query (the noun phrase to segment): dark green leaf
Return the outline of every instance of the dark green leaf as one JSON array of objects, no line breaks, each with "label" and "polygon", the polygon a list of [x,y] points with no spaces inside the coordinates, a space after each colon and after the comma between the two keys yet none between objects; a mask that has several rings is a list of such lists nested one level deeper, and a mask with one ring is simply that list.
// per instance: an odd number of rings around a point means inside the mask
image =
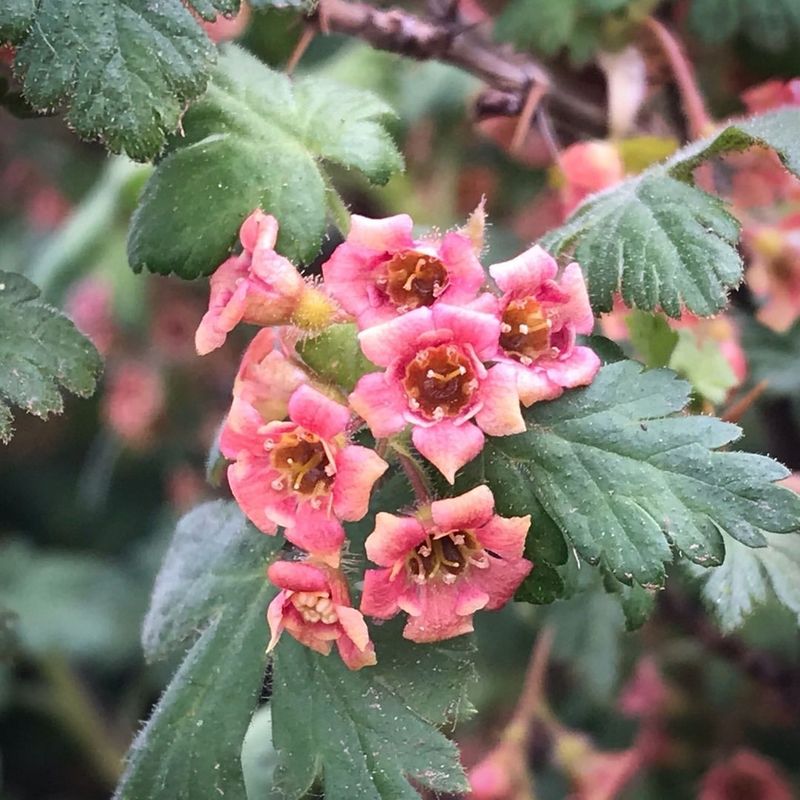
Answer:
[{"label": "dark green leaf", "polygon": [[793,613],[800,624],[800,535],[780,535],[767,533],[765,547],[749,548],[724,534],[726,555],[723,565],[709,570],[692,569],[693,573],[704,582],[703,589],[704,600],[717,618],[722,629],[727,632],[739,628],[756,608],[774,598]]},{"label": "dark green leaf", "polygon": [[375,366],[363,355],[357,338],[358,330],[354,323],[341,323],[330,327],[318,336],[301,341],[297,349],[304,362],[324,379],[342,387],[347,390],[352,390],[360,377],[375,370]]},{"label": "dark green leaf", "polygon": [[721,43],[738,34],[742,34],[759,48],[773,52],[783,51],[800,42],[800,6],[793,0],[693,0],[690,7],[689,21],[691,29],[707,43]]},{"label": "dark green leaf", "polygon": [[172,138],[166,153],[146,187],[133,221],[129,241],[129,258],[133,268],[192,277],[212,273],[233,247],[241,221],[257,206],[274,215],[281,223],[278,249],[291,259],[309,260],[316,255],[324,233],[326,212],[333,202],[324,161],[362,170],[372,181],[383,182],[401,166],[401,158],[379,119],[391,113],[386,105],[371,94],[310,76],[293,80],[264,66],[256,59],[231,45],[223,49],[206,94],[188,110],[182,120],[183,136]]},{"label": "dark green leaf", "polygon": [[97,377],[101,369],[101,361],[93,345],[79,333],[70,320],[57,310],[39,301],[39,290],[24,277],[16,273],[0,272],[0,442],[8,442],[12,435],[10,403],[42,418],[64,411],[59,385],[78,396],[87,397],[94,391]]},{"label": "dark green leaf", "polygon": [[572,249],[585,271],[592,304],[596,311],[611,311],[614,294],[620,292],[627,305],[646,310],[661,309],[670,316],[679,317],[684,306],[702,317],[715,313],[727,304],[727,291],[741,280],[742,263],[736,248],[740,227],[720,201],[690,185],[694,169],[707,158],[757,145],[774,149],[788,169],[800,175],[800,110],[788,108],[730,125],[715,136],[682,149],[663,164],[657,165],[609,190],[588,198],[562,227],[544,237],[542,244],[556,255]]},{"label": "dark green leaf", "polygon": [[750,377],[754,382],[767,381],[767,392],[774,394],[793,394],[800,391],[800,323],[796,323],[792,328],[784,333],[779,333],[748,319],[742,327],[742,343],[746,353]]},{"label": "dark green leaf", "polygon": [[[586,561],[600,564],[622,582],[659,586],[664,580],[664,564],[672,559],[671,546],[695,562],[705,565],[720,563],[724,554],[720,530],[751,546],[763,544],[765,533],[794,531],[800,528],[800,497],[773,483],[789,474],[782,466],[761,455],[715,450],[736,439],[741,434],[737,427],[706,416],[679,416],[688,398],[688,385],[666,370],[643,371],[636,362],[620,362],[603,367],[591,387],[566,393],[556,401],[537,404],[527,411],[528,433],[488,441],[482,457],[485,473],[500,508],[512,506],[515,513],[532,513],[534,534],[552,525],[566,537]],[[549,521],[542,527],[541,514]]]},{"label": "dark green leaf", "polygon": [[181,520],[155,585],[152,604],[144,625],[143,642],[149,658],[164,656],[190,640],[196,639],[153,713],[131,747],[127,767],[114,798],[121,800],[211,800],[221,797],[245,800],[245,789],[240,759],[242,742],[260,693],[266,662],[267,627],[264,612],[275,591],[265,578],[265,570],[283,540],[258,533],[245,519],[235,504],[218,501],[198,507]]},{"label": "dark green leaf", "polygon": [[36,0],[0,0],[0,43],[7,42],[14,43],[22,39],[30,27],[36,12]]},{"label": "dark green leaf", "polygon": [[393,623],[381,627],[375,637],[379,665],[351,673],[336,657],[321,657],[286,637],[277,648],[274,664],[272,709],[273,721],[273,741],[280,757],[273,796],[293,800],[304,796],[317,779],[323,782],[326,797],[353,800],[418,800],[419,796],[407,779],[438,792],[461,793],[469,789],[454,745],[433,727],[455,717],[467,705],[465,691],[473,679],[470,641],[464,637],[437,645],[414,645],[400,638],[400,626]]},{"label": "dark green leaf", "polygon": [[[143,160],[155,156],[163,145],[165,135],[176,128],[185,103],[203,92],[214,55],[214,47],[186,6],[178,0],[40,0],[32,24],[25,25],[25,13],[11,18],[12,33],[20,40],[14,64],[30,103],[41,110],[67,106],[67,121],[81,136],[101,139],[114,153],[124,151],[133,158]],[[205,19],[213,19],[217,12],[231,12],[238,8],[238,0],[198,0],[191,4]],[[14,8],[22,8],[18,0],[12,0]],[[23,39],[22,28],[29,29]]]}]

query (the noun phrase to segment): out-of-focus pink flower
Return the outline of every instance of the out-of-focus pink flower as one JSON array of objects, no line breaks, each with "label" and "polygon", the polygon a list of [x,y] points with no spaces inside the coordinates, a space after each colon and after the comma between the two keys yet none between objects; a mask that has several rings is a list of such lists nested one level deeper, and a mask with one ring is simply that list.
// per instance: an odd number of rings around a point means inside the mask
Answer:
[{"label": "out-of-focus pink flower", "polygon": [[576,143],[565,149],[560,155],[558,165],[563,181],[560,191],[565,216],[569,215],[587,196],[616,184],[625,177],[625,169],[621,156],[616,146],[609,141],[593,141]]},{"label": "out-of-focus pink flower", "polygon": [[468,774],[471,790],[467,800],[533,800],[533,796],[523,754],[518,746],[511,748],[502,743],[470,770]]},{"label": "out-of-focus pink flower", "polygon": [[651,657],[644,657],[639,662],[631,679],[622,690],[618,702],[620,710],[629,717],[650,718],[660,715],[663,711],[668,699],[668,690],[655,660]]},{"label": "out-of-focus pink flower", "polygon": [[780,482],[780,484],[790,489],[795,492],[800,493],[800,472],[794,472],[794,473]]},{"label": "out-of-focus pink flower", "polygon": [[756,296],[763,302],[756,316],[762,323],[779,332],[787,330],[800,316],[800,212],[786,216],[778,225],[754,225],[745,229],[744,242],[750,257],[745,275],[746,281]]},{"label": "out-of-focus pink flower", "polygon": [[70,213],[72,206],[68,199],[53,185],[43,184],[31,193],[25,202],[25,206],[27,218],[31,225],[43,231],[49,231],[59,226]]},{"label": "out-of-focus pink flower", "polygon": [[279,561],[270,565],[267,572],[269,580],[281,590],[269,605],[267,617],[271,632],[270,650],[274,648],[284,630],[304,645],[324,655],[328,655],[334,642],[344,663],[352,670],[376,664],[375,653],[363,615],[351,605],[346,580],[340,571],[319,563]]},{"label": "out-of-focus pink flower", "polygon": [[16,49],[13,45],[7,44],[2,44],[0,47],[0,64],[4,64],[9,66],[13,66],[16,53]]},{"label": "out-of-focus pink flower", "polygon": [[256,408],[265,422],[284,419],[288,412],[289,399],[296,389],[308,379],[306,372],[286,356],[280,346],[279,336],[275,330],[266,327],[258,332],[245,351],[234,383],[233,396]]},{"label": "out-of-focus pink flower", "polygon": [[743,749],[727,760],[718,764],[708,771],[702,781],[697,800],[791,800],[795,795],[790,785],[772,762],[754,752]]},{"label": "out-of-focus pink flower", "polygon": [[473,631],[473,614],[481,609],[494,610],[505,605],[533,566],[523,555],[525,539],[530,525],[530,516],[506,518],[494,514],[494,498],[489,487],[480,486],[460,496],[436,501],[418,510],[415,516],[401,516],[380,512],[376,517],[374,530],[366,540],[367,557],[382,568],[366,570],[361,606],[364,615],[387,619],[403,610],[409,615],[403,636],[415,642],[430,642],[449,638]]},{"label": "out-of-focus pink flower", "polygon": [[248,3],[243,1],[239,11],[235,15],[230,17],[220,14],[213,22],[201,21],[201,25],[208,36],[215,43],[238,39],[244,32],[250,20],[251,13]]},{"label": "out-of-focus pink flower", "polygon": [[459,304],[472,300],[484,282],[485,276],[469,237],[460,232],[450,231],[439,240],[415,240],[412,234],[413,222],[407,214],[402,214],[382,219],[371,219],[357,215],[351,216],[351,228],[346,240],[337,248],[322,268],[326,287],[343,308],[355,317],[361,329],[388,321],[407,311],[431,306],[438,301]]},{"label": "out-of-focus pink flower", "polygon": [[581,269],[575,262],[567,266],[560,279],[556,280],[558,269],[555,260],[540,247],[534,246],[516,258],[490,267],[490,273],[503,293],[499,303],[501,326],[497,359],[514,370],[520,399],[526,407],[535,402],[557,398],[565,389],[589,384],[601,366],[600,358],[588,347],[576,345],[576,335],[592,333],[594,319]]},{"label": "out-of-focus pink flower", "polygon": [[209,308],[196,331],[195,342],[198,354],[204,355],[221,346],[232,329],[241,322],[263,325],[285,324],[289,321],[308,285],[292,263],[274,250],[278,232],[278,222],[274,217],[256,209],[242,224],[239,234],[243,252],[226,260],[211,277]]},{"label": "out-of-focus pink flower", "polygon": [[739,330],[732,318],[723,314],[713,317],[704,318],[695,316],[689,312],[684,312],[678,320],[668,319],[669,325],[676,330],[687,329],[692,331],[700,345],[709,340],[716,343],[736,378],[740,383],[744,381],[747,375],[747,362],[745,353],[741,344]]},{"label": "out-of-focus pink flower", "polygon": [[266,421],[252,405],[235,397],[220,437],[220,451],[235,462],[228,467],[228,480],[235,498],[247,516],[261,531],[271,534],[284,525],[286,538],[297,546],[337,567],[344,533],[340,520],[359,520],[366,514],[372,486],[389,466],[373,450],[347,443],[345,431],[350,415],[349,410],[307,385],[302,385],[293,392],[288,405],[289,421]]},{"label": "out-of-focus pink flower", "polygon": [[164,408],[165,400],[165,392],[161,373],[154,367],[142,361],[134,360],[126,360],[111,370],[101,406],[101,413],[106,424],[132,448],[141,449],[149,445],[153,439],[155,425]]},{"label": "out-of-focus pink flower", "polygon": [[70,289],[65,300],[65,311],[80,331],[89,338],[102,355],[107,355],[110,350],[117,331],[113,316],[113,289],[109,282],[97,276],[87,276],[75,283]]},{"label": "out-of-focus pink flower", "polygon": [[167,495],[174,510],[181,514],[185,513],[198,504],[207,495],[208,485],[201,473],[187,464],[181,464],[170,471],[167,477]]},{"label": "out-of-focus pink flower", "polygon": [[412,440],[419,452],[439,469],[449,482],[453,484],[456,471],[478,454],[484,445],[484,434],[500,437],[526,430],[519,406],[515,368],[510,364],[498,364],[487,369],[482,362],[496,357],[501,324],[494,314],[443,304],[421,307],[381,324],[362,331],[359,336],[362,350],[371,362],[388,369],[363,376],[350,396],[351,407],[364,418],[375,436],[384,437],[397,433],[408,424],[413,425]]},{"label": "out-of-focus pink flower", "polygon": [[638,749],[634,747],[622,751],[612,752],[597,751],[590,754],[578,765],[577,772],[573,775],[575,782],[575,792],[570,796],[572,800],[615,800],[639,771],[642,766],[642,760]]},{"label": "out-of-focus pink flower", "polygon": [[800,105],[800,79],[793,79],[786,82],[778,80],[770,80],[752,87],[744,91],[741,97],[749,113],[760,113],[786,105]]}]

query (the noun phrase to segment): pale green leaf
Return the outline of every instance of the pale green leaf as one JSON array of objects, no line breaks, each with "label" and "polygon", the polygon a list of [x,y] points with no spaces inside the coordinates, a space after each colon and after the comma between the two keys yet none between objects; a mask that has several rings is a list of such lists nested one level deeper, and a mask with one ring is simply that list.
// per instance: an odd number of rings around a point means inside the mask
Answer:
[{"label": "pale green leaf", "polygon": [[293,79],[271,70],[240,49],[230,46],[223,48],[206,94],[187,111],[182,121],[183,135],[173,138],[146,187],[132,222],[128,250],[132,268],[195,277],[213,272],[235,244],[239,225],[257,206],[274,215],[280,222],[278,249],[291,259],[310,260],[317,254],[325,229],[326,212],[330,204],[326,161],[362,171],[374,182],[385,182],[402,164],[399,154],[379,120],[392,112],[376,96],[313,76]]},{"label": "pale green leaf", "polygon": [[661,316],[634,310],[625,319],[631,342],[647,367],[652,368],[668,366],[674,350],[678,342],[678,334],[670,328],[666,320]]},{"label": "pale green leaf", "polygon": [[729,362],[725,357],[718,342],[711,339],[699,340],[692,330],[681,330],[678,334],[678,342],[671,356],[669,363],[670,368],[689,381],[697,392],[712,403],[719,404],[723,402],[731,389],[739,382]]},{"label": "pale green leaf", "polygon": [[10,405],[18,406],[30,413],[43,418],[63,412],[63,401],[59,386],[81,397],[92,395],[102,363],[94,347],[62,313],[39,300],[39,290],[23,276],[15,273],[0,272],[0,442],[8,442],[12,434]]}]

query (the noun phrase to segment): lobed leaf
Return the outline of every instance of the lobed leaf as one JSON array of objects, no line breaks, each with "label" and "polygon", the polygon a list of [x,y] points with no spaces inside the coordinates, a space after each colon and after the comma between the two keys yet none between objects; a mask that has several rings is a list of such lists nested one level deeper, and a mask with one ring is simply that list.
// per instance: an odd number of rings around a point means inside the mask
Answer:
[{"label": "lobed leaf", "polygon": [[402,165],[400,155],[379,120],[392,112],[374,95],[311,76],[291,80],[234,46],[223,48],[206,94],[187,111],[182,121],[183,136],[172,138],[165,154],[145,188],[129,234],[128,253],[132,268],[166,274],[174,272],[186,278],[210,274],[230,252],[242,220],[258,206],[280,220],[279,250],[289,258],[308,261],[317,254],[325,229],[326,211],[335,204],[325,163],[331,162],[362,171],[372,182],[383,183]]},{"label": "lobed leaf", "polygon": [[678,415],[688,399],[688,385],[666,370],[643,371],[640,364],[624,361],[604,366],[591,386],[565,394],[557,400],[532,406],[526,413],[528,432],[516,436],[491,439],[483,451],[483,468],[499,506],[534,514],[533,539],[554,528],[562,534],[588,563],[598,563],[620,582],[647,586],[663,584],[665,563],[672,560],[672,547],[699,565],[720,564],[724,556],[723,532],[749,546],[764,546],[767,534],[800,530],[800,496],[772,483],[788,475],[787,470],[765,456],[717,450],[739,437],[738,427],[709,417]]},{"label": "lobed leaf", "polygon": [[741,281],[742,263],[736,248],[740,225],[719,200],[691,185],[693,170],[704,161],[724,153],[759,146],[773,148],[789,170],[800,176],[800,109],[786,108],[731,124],[716,135],[682,149],[665,162],[587,199],[564,225],[544,237],[541,244],[556,255],[570,250],[583,266],[593,308],[599,312],[611,310],[615,293],[620,293],[627,306],[648,310],[661,309],[671,317],[679,317],[684,307],[701,316],[712,315],[727,304],[727,292]]},{"label": "lobed leaf", "polygon": [[261,535],[245,519],[234,503],[216,501],[197,507],[180,521],[155,585],[151,608],[145,621],[143,637],[146,654],[152,658],[168,654],[191,638],[195,640],[150,718],[133,743],[128,754],[126,769],[114,796],[119,800],[213,800],[221,796],[242,800],[246,797],[240,757],[242,744],[261,689],[266,664],[267,626],[263,615],[275,590],[266,580],[265,569],[282,544],[282,538]]},{"label": "lobed leaf", "polygon": [[22,275],[0,271],[0,442],[8,443],[12,434],[11,403],[45,420],[50,414],[63,412],[63,400],[58,386],[85,398],[93,393],[102,364],[94,347],[61,312],[40,301],[38,288]]},{"label": "lobed leaf", "polygon": [[[35,5],[31,0],[1,0],[0,17],[4,19],[0,34],[18,43],[14,65],[29,103],[40,110],[65,107],[67,122],[83,137],[101,139],[112,152],[125,152],[134,159],[145,160],[157,155],[167,134],[175,130],[186,102],[202,94],[216,51],[188,7],[179,0],[44,0]],[[239,0],[194,0],[188,4],[200,16],[211,21],[219,13],[232,13],[239,9]]]},{"label": "lobed leaf", "polygon": [[327,797],[354,800],[420,800],[408,779],[435,792],[462,793],[470,789],[459,762],[457,747],[433,727],[451,719],[465,702],[465,688],[474,679],[470,659],[472,643],[464,637],[437,645],[415,645],[400,638],[400,625],[384,625],[375,636],[379,665],[351,673],[336,657],[323,657],[287,639],[279,644],[274,661],[272,711],[273,741],[279,757],[272,796],[294,800],[303,797],[319,779]]}]

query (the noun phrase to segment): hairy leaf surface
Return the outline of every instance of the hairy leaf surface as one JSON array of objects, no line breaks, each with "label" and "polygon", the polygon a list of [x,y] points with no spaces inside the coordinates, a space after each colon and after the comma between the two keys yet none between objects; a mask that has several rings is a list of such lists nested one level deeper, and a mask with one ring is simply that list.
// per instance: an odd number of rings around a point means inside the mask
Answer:
[{"label": "hairy leaf surface", "polygon": [[622,582],[649,585],[664,582],[664,564],[672,559],[671,545],[696,563],[709,566],[720,563],[724,555],[722,531],[750,547],[765,544],[765,534],[800,530],[800,497],[773,482],[789,474],[785,468],[765,456],[718,450],[740,435],[738,427],[710,417],[679,415],[688,398],[688,385],[666,369],[643,372],[636,362],[620,362],[603,367],[591,387],[567,393],[555,401],[537,404],[527,411],[528,431],[521,435],[491,439],[482,456],[486,476],[500,507],[535,515],[531,537],[550,536],[550,527],[560,531],[586,561],[600,564]]},{"label": "hairy leaf surface", "polygon": [[0,271],[0,442],[8,442],[12,434],[12,417],[10,405],[18,406],[30,413],[43,418],[63,412],[63,400],[59,386],[77,395],[85,398],[93,393],[102,364],[99,356],[91,342],[82,335],[68,318],[56,309],[40,301],[38,288],[22,275]]},{"label": "hairy leaf surface", "polygon": [[757,146],[773,148],[790,171],[800,175],[800,110],[788,108],[729,125],[717,135],[682,149],[667,161],[586,200],[563,226],[545,236],[541,243],[555,254],[572,251],[585,270],[592,307],[597,311],[610,311],[615,293],[620,293],[628,306],[648,310],[661,309],[671,317],[679,317],[684,307],[701,316],[711,315],[725,306],[729,289],[741,281],[742,263],[736,248],[740,225],[720,201],[692,185],[692,172],[701,162],[718,155]]},{"label": "hairy leaf surface", "polygon": [[183,135],[170,141],[167,151],[147,185],[132,223],[128,246],[131,267],[165,274],[173,272],[187,278],[212,273],[233,247],[240,224],[254,208],[260,207],[280,220],[278,250],[291,259],[310,260],[317,254],[325,229],[326,213],[334,198],[324,163],[331,162],[362,171],[371,181],[382,183],[403,163],[380,119],[392,113],[376,96],[312,76],[290,80],[286,75],[273,71],[237,47],[224,47],[206,94],[188,110],[182,121]]}]

